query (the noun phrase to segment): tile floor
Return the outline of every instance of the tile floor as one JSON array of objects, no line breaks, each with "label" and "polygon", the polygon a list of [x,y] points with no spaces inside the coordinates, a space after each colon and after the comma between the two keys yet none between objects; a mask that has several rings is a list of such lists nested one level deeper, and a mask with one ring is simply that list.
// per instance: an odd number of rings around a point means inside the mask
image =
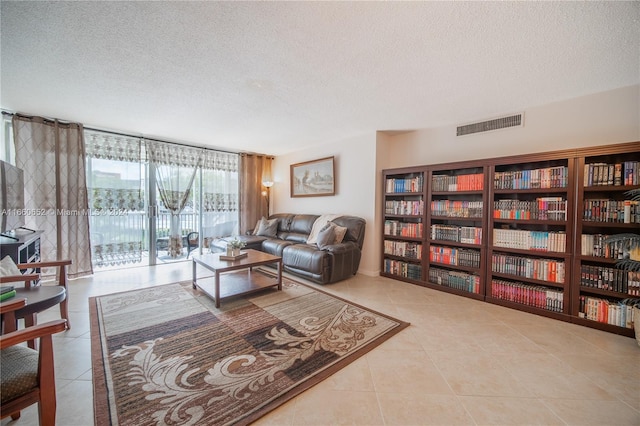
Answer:
[{"label": "tile floor", "polygon": [[[331,293],[410,322],[411,326],[326,380],[260,419],[259,425],[640,425],[640,348],[633,339],[525,313],[384,278],[358,275],[352,279],[321,287]],[[58,403],[57,425],[84,426],[93,424],[88,297],[190,279],[190,263],[179,263],[96,273],[92,276],[71,281],[69,285],[72,329],[56,336],[54,341]],[[32,405],[16,423],[4,418],[2,425],[37,425],[37,409]],[[39,322],[59,317],[57,309],[41,313]]]}]

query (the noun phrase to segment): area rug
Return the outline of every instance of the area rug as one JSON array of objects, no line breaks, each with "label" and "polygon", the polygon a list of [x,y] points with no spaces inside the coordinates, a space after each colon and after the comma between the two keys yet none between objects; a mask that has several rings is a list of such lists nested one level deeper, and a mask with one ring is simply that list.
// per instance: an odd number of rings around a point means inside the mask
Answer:
[{"label": "area rug", "polygon": [[224,300],[217,310],[213,301],[188,283],[178,283],[90,298],[91,335],[95,425],[247,425],[339,370],[406,327],[406,323],[287,278],[283,278],[283,290],[268,289],[263,292]]}]

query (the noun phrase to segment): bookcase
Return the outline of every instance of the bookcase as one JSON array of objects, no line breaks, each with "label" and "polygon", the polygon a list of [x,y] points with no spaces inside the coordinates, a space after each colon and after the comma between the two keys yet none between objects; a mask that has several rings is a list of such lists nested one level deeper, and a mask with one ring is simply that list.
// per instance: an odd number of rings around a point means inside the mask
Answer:
[{"label": "bookcase", "polygon": [[446,164],[430,167],[428,174],[428,196],[429,206],[426,216],[428,227],[425,255],[427,254],[424,264],[426,269],[425,278],[425,285],[472,298],[483,299],[485,292],[485,269],[486,246],[485,242],[487,218],[486,197],[487,167],[476,162]]},{"label": "bookcase", "polygon": [[631,200],[627,191],[640,188],[640,141],[620,144],[461,162],[383,170],[384,192],[383,215],[384,221],[381,275],[415,284],[528,312],[632,337],[631,302],[640,299],[640,272],[630,272],[615,267],[619,259],[640,257],[640,252],[628,250],[623,243],[607,243],[607,236],[629,233],[640,234],[640,202]]},{"label": "bookcase", "polygon": [[606,237],[623,233],[640,233],[640,202],[631,200],[627,191],[640,188],[639,166],[640,162],[640,144],[631,145],[626,144],[612,147],[601,147],[585,150],[577,160],[577,176],[578,196],[576,212],[576,254],[574,264],[574,296],[570,312],[576,322],[611,332],[633,336],[629,298],[640,298],[640,273],[615,268],[616,261],[632,256],[627,245],[621,242],[608,244]]},{"label": "bookcase", "polygon": [[574,159],[567,151],[552,154],[527,156],[498,159],[491,167],[489,236],[486,301],[565,320],[569,316],[573,242],[573,231]]},{"label": "bookcase", "polygon": [[383,171],[384,192],[383,213],[384,222],[382,256],[382,275],[418,284],[423,283],[423,269],[422,264],[424,241],[425,191],[425,168],[406,168],[389,171]]}]

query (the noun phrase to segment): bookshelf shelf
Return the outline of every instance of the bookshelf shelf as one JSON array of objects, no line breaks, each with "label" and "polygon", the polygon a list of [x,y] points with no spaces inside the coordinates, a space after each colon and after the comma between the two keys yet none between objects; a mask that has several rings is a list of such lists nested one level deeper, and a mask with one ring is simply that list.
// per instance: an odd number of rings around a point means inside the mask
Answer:
[{"label": "bookshelf shelf", "polygon": [[426,181],[428,182],[427,195],[429,207],[426,220],[429,226],[425,250],[425,265],[427,284],[433,288],[472,298],[483,299],[485,290],[486,225],[487,211],[486,207],[487,165],[477,163],[452,163],[430,167]]},{"label": "bookshelf shelf", "polygon": [[[494,301],[514,303],[519,307],[525,306],[543,315],[550,313],[568,315],[570,310],[570,294],[572,238],[572,220],[574,159],[565,152],[559,152],[554,155],[547,155],[542,159],[534,154],[497,160],[490,170],[490,181],[494,182],[490,190],[490,209],[492,216],[489,220],[489,237],[487,279],[489,286],[486,295]],[[520,303],[529,299],[531,303]]]},{"label": "bookshelf shelf", "polygon": [[425,176],[424,167],[399,169],[383,173],[383,180],[385,189],[383,207],[384,226],[381,265],[382,275],[409,282],[418,284],[423,281],[423,273],[422,258],[424,242],[425,190],[424,182]]},{"label": "bookshelf shelf", "polygon": [[[634,336],[628,324],[606,323],[627,318],[621,312],[627,299],[640,299],[640,287],[635,290],[640,273],[629,275],[616,267],[616,259],[629,255],[620,246],[608,247],[604,242],[607,236],[625,233],[640,233],[640,202],[624,203],[630,200],[627,191],[640,188],[640,141],[602,146],[489,159],[384,170],[384,220],[382,266],[381,275],[446,292],[626,336]],[[420,245],[410,249],[410,254],[393,252],[403,243]],[[406,192],[398,190],[398,182],[411,190]],[[496,266],[496,259],[506,262]]]},{"label": "bookshelf shelf", "polygon": [[[633,334],[628,320],[631,315],[631,308],[626,305],[625,301],[632,298],[640,298],[640,293],[631,294],[635,287],[634,282],[640,279],[640,274],[622,270],[616,268],[616,258],[629,256],[628,250],[621,244],[606,243],[606,237],[622,233],[637,233],[640,228],[640,204],[630,200],[626,192],[640,187],[639,167],[640,163],[640,143],[618,145],[613,147],[597,147],[577,157],[576,177],[577,187],[577,205],[575,210],[576,229],[574,271],[571,314],[577,323],[611,332],[630,336]],[[625,213],[625,201],[629,202]]]}]

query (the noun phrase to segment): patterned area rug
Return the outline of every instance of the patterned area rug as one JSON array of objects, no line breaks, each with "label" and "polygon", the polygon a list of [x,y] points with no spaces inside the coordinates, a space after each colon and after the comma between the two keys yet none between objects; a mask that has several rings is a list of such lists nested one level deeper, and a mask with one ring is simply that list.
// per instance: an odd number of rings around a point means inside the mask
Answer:
[{"label": "patterned area rug", "polygon": [[90,298],[91,334],[95,425],[211,425],[248,424],[332,374],[406,327],[406,323],[283,277],[283,290],[268,289],[260,293],[224,300],[217,310],[212,300],[202,293],[192,289],[190,283],[178,283]]}]

